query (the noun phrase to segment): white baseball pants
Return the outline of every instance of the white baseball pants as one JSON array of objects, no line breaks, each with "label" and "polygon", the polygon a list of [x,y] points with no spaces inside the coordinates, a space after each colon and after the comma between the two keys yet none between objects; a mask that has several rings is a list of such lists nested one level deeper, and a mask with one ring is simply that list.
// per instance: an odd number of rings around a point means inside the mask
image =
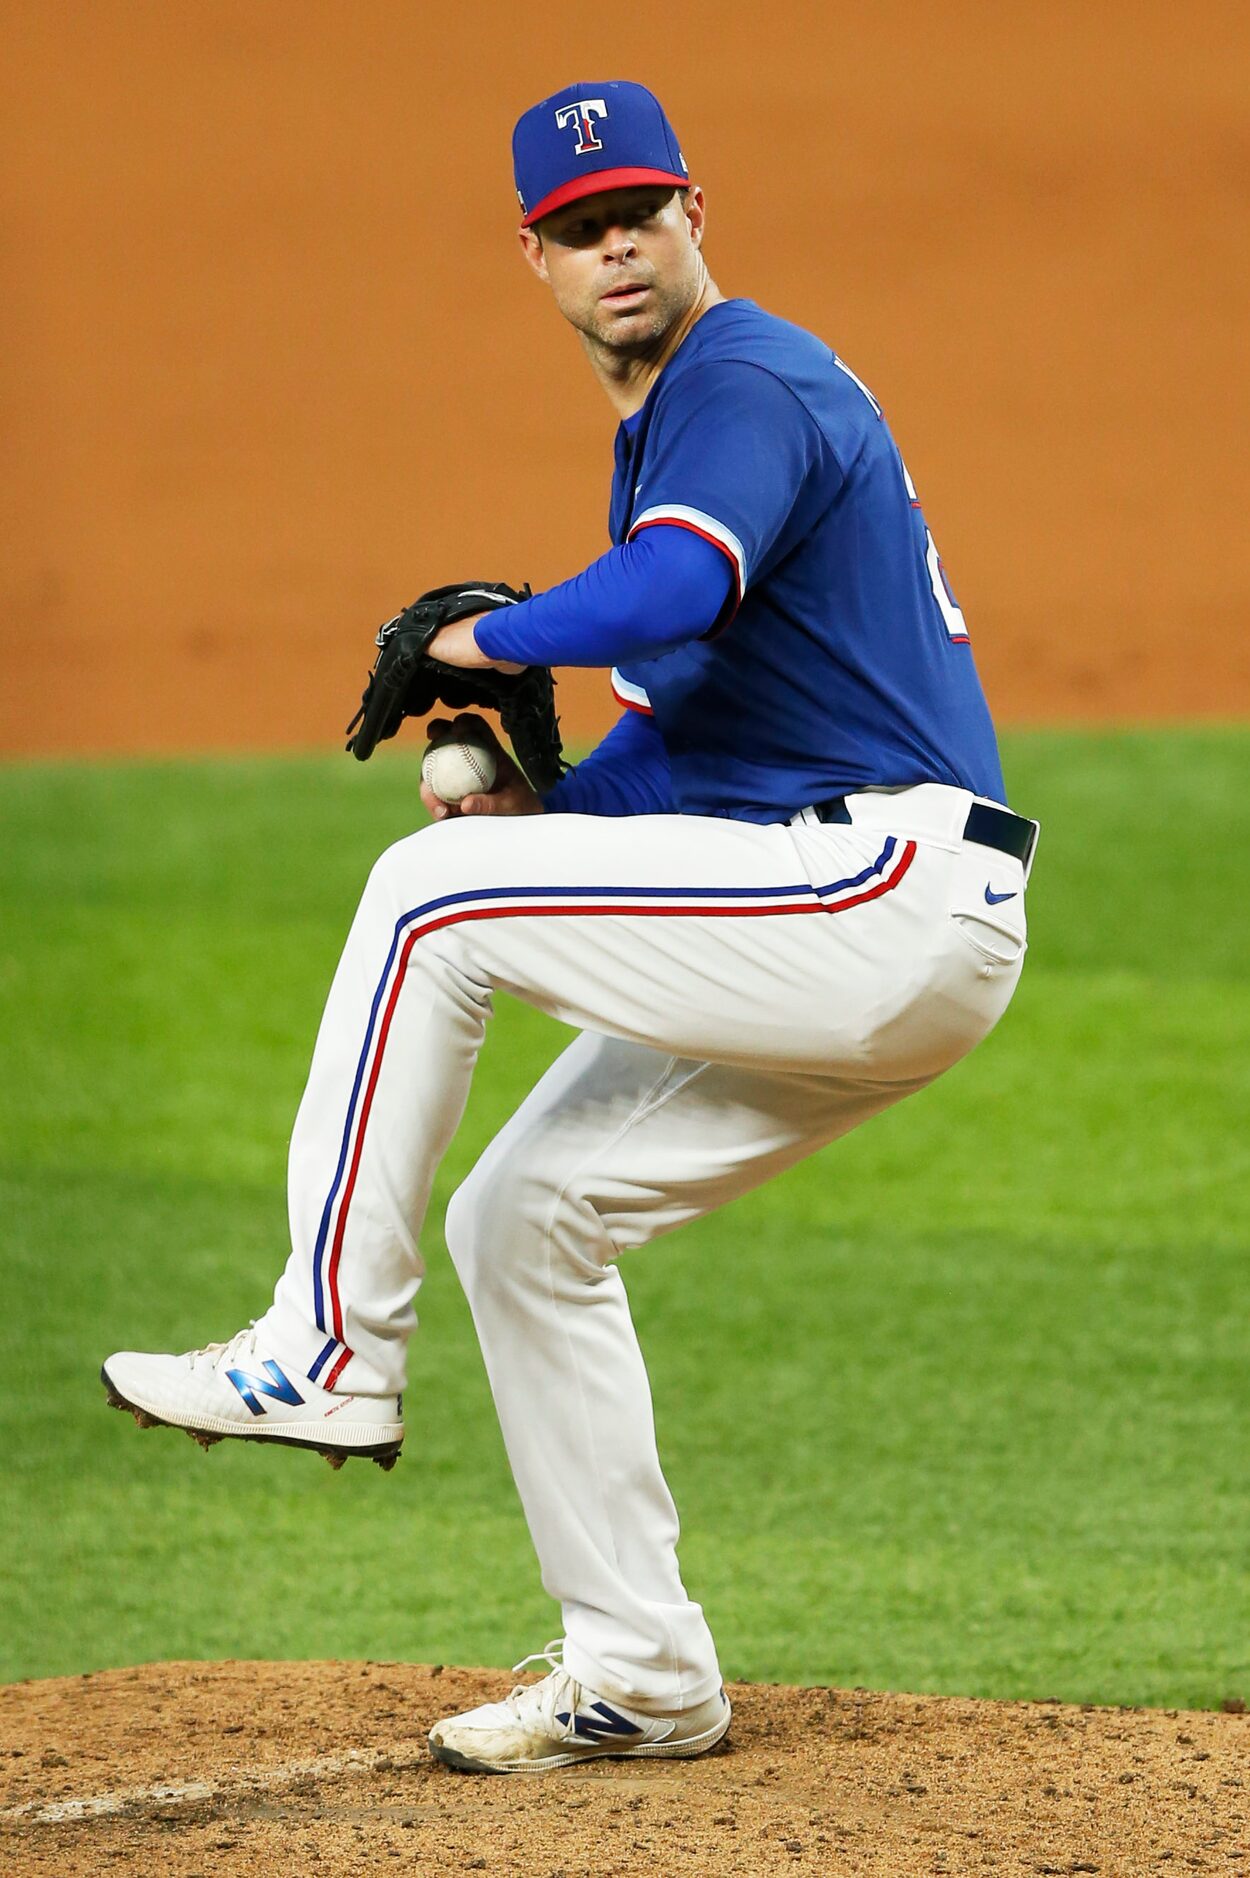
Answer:
[{"label": "white baseball pants", "polygon": [[475,1321],[508,1453],[548,1591],[563,1607],[566,1664],[578,1681],[640,1709],[674,1710],[702,1702],[720,1685],[715,1649],[700,1607],[686,1596],[676,1561],[677,1517],[657,1456],[648,1380],[615,1258],[755,1186],[932,1079],[975,1045],[1005,1010],[1024,957],[1024,872],[1018,860],[961,840],[970,794],[929,784],[848,798],[854,825],[820,825],[810,813],[785,826],[696,817],[450,819],[399,842],[373,868],[330,991],[290,1149],[291,1255],[263,1329],[278,1355],[325,1386],[356,1394],[400,1391],[422,1267],[417,1244],[434,1172],[459,1123],[497,986],[583,1030],[493,1142],[448,1208],[446,1236]]}]

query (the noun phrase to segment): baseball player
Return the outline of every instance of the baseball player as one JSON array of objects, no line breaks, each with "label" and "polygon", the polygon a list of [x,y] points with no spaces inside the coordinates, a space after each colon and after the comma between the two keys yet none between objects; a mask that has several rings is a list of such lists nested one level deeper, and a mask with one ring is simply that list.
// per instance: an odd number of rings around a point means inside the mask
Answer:
[{"label": "baseball player", "polygon": [[658,99],[633,82],[576,83],[526,111],[513,134],[523,257],[571,325],[617,417],[608,553],[560,587],[441,628],[431,649],[453,668],[607,667],[624,713],[596,750],[541,800],[505,757],[493,786],[452,808],[425,792],[435,823],[387,850],[372,870],[329,993],[289,1151],[291,1254],[266,1314],[227,1342],[178,1356],[118,1354],[103,1369],[113,1402],[209,1441],[232,1435],[393,1463],[401,1442],[405,1356],[422,1269],[417,1241],[435,1171],[459,1121],[497,987],[581,1031],[493,1142],[448,1207],[446,1241],[469,1299],[512,1469],[563,1636],[536,1659],[547,1673],[497,1703],[438,1723],[430,1738],[435,1755],[459,1769],[533,1772],[601,1755],[694,1757],[722,1739],[730,1717],[708,1623],[679,1576],[676,1513],[657,1456],[649,1389],[617,1258],[766,1180],[931,1081],[988,1033],[1010,1001],[1025,952],[1025,887],[1037,826],[1006,808],[997,749],[964,624],[909,474],[872,393],[822,340],[716,288],[704,258],[705,205]]}]

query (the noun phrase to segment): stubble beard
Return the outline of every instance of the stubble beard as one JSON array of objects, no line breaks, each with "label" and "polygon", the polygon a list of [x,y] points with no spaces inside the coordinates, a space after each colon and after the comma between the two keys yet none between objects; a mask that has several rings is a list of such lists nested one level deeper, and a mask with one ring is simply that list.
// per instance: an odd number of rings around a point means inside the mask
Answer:
[{"label": "stubble beard", "polygon": [[613,314],[608,303],[596,301],[584,312],[567,314],[587,345],[606,361],[644,357],[660,349],[674,326],[684,314],[690,302],[688,285],[665,287],[653,279],[646,283],[650,288],[651,304],[644,310],[628,314]]}]

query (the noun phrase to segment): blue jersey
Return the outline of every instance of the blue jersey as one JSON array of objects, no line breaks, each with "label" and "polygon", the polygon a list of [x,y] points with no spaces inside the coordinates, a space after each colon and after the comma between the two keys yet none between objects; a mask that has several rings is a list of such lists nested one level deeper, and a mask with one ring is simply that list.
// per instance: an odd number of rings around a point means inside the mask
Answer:
[{"label": "blue jersey", "polygon": [[733,592],[710,634],[615,669],[612,683],[621,703],[653,715],[669,755],[673,803],[680,811],[770,822],[814,802],[867,787],[938,781],[1002,802],[1004,791],[995,737],[964,625],[902,458],[872,394],[823,342],[744,299],[719,303],[703,315],[658,377],[641,410],[618,428],[610,517],[611,540],[619,545],[658,523],[692,529],[717,547],[733,566]]}]

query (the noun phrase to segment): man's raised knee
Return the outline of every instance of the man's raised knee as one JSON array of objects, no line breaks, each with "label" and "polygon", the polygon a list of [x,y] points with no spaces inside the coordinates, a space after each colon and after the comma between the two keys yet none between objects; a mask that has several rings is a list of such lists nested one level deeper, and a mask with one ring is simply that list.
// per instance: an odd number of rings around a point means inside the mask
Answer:
[{"label": "man's raised knee", "polygon": [[446,1213],[445,1234],[449,1252],[466,1290],[484,1282],[507,1283],[529,1271],[549,1272],[554,1264],[583,1278],[596,1278],[616,1251],[592,1203],[564,1180],[544,1177],[531,1144],[522,1143],[500,1155],[487,1151],[452,1197]]}]

